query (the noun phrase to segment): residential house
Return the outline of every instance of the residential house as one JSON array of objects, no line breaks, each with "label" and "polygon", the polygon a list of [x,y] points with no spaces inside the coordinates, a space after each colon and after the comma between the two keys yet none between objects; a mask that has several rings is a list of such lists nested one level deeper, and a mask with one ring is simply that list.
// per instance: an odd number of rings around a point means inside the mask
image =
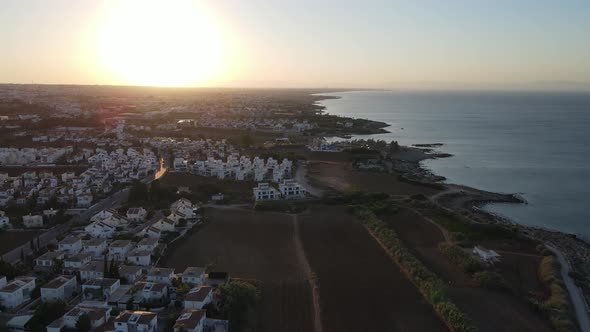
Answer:
[{"label": "residential house", "polygon": [[41,298],[43,302],[54,302],[58,300],[66,301],[70,299],[76,290],[77,288],[77,284],[76,277],[72,276],[60,275],[41,287]]},{"label": "residential house", "polygon": [[133,243],[128,240],[116,240],[111,243],[108,248],[108,253],[109,259],[113,259],[117,261],[125,261],[128,254],[133,248]]},{"label": "residential house", "polygon": [[98,257],[103,255],[107,250],[107,243],[106,239],[102,238],[92,238],[94,239],[84,240],[82,242],[82,249],[84,253],[88,253],[94,257]]},{"label": "residential house", "polygon": [[89,235],[95,238],[111,238],[116,230],[116,227],[106,222],[102,221],[97,221],[86,226],[84,230]]},{"label": "residential house", "polygon": [[10,320],[9,319],[6,323],[6,327],[8,332],[25,332],[29,331],[29,327],[30,327],[29,323],[33,317],[33,315],[20,315],[12,317]]},{"label": "residential house", "polygon": [[111,308],[106,302],[94,301],[83,301],[70,310],[64,315],[48,325],[45,330],[48,332],[72,331],[76,329],[76,324],[81,316],[86,316],[90,319],[92,331],[97,331],[107,323],[110,317],[111,312]]},{"label": "residential house", "polygon": [[175,277],[174,270],[173,268],[168,268],[152,267],[148,272],[146,280],[151,282],[158,283],[164,283],[168,285],[172,285],[172,281]]},{"label": "residential house", "polygon": [[168,300],[168,285],[163,283],[157,283],[140,281],[135,283],[135,288],[139,290],[144,303],[166,303]]},{"label": "residential house", "polygon": [[284,179],[279,185],[279,189],[281,196],[285,199],[298,199],[305,198],[306,190],[297,182],[293,179]]},{"label": "residential house", "polygon": [[138,207],[140,208],[129,208],[126,214],[126,216],[130,221],[139,222],[144,221],[147,215],[147,211],[142,207]]},{"label": "residential house", "polygon": [[182,284],[196,285],[200,285],[204,284],[205,280],[205,269],[200,267],[187,267],[183,273],[182,274]]},{"label": "residential house", "polygon": [[63,252],[46,252],[46,253],[42,255],[35,259],[35,268],[38,269],[45,270],[53,268],[56,266],[57,261],[61,261],[63,260],[65,256]]},{"label": "residential house", "polygon": [[213,287],[209,286],[197,286],[189,291],[184,298],[184,308],[189,309],[202,309],[208,304],[212,302],[213,298]]},{"label": "residential house", "polygon": [[83,298],[87,300],[103,300],[107,299],[117,290],[120,285],[120,280],[111,278],[99,278],[97,279],[91,279],[85,282],[82,286],[82,290]]},{"label": "residential house", "polygon": [[145,238],[140,241],[139,241],[137,245],[137,249],[142,250],[146,250],[152,252],[155,250],[158,245],[158,239],[154,238]]},{"label": "residential house", "polygon": [[128,252],[126,256],[126,260],[131,263],[142,266],[150,266],[151,264],[151,251],[138,249],[134,249],[129,252]]},{"label": "residential house", "polygon": [[262,182],[257,184],[259,185],[258,186],[253,188],[253,194],[255,201],[261,201],[276,200],[280,198],[280,192],[276,189],[273,187],[269,185],[269,183]]},{"label": "residential house", "polygon": [[64,272],[70,273],[78,271],[84,266],[90,263],[92,259],[92,254],[81,252],[83,253],[78,253],[70,256],[64,259],[64,263],[63,268]]},{"label": "residential house", "polygon": [[144,271],[142,266],[128,265],[123,265],[119,266],[119,274],[120,278],[124,280],[124,282],[128,283],[129,284],[133,284],[137,281],[142,277]]},{"label": "residential house", "polygon": [[31,293],[35,288],[35,282],[36,278],[32,277],[20,276],[9,282],[3,287],[0,290],[0,307],[7,309],[12,309],[17,307],[29,300],[30,300]]},{"label": "residential house", "polygon": [[44,223],[43,221],[43,217],[40,215],[35,215],[27,214],[29,215],[22,216],[22,220],[23,224],[24,227],[29,228],[43,227]]},{"label": "residential house", "polygon": [[160,230],[160,232],[171,232],[175,231],[175,225],[176,223],[172,220],[167,218],[163,218],[158,221],[151,226]]},{"label": "residential house", "polygon": [[157,328],[157,313],[141,311],[128,311],[126,310],[118,315],[114,320],[114,332],[156,332]]},{"label": "residential house", "polygon": [[83,266],[79,269],[81,281],[85,281],[95,279],[104,278],[105,274],[105,266],[104,261],[92,261],[88,264]]},{"label": "residential house", "polygon": [[197,309],[187,309],[185,308],[179,317],[176,321],[173,327],[175,332],[204,332],[204,329],[206,317],[206,311]]},{"label": "residential house", "polygon": [[79,237],[73,236],[68,236],[58,243],[58,250],[65,253],[67,255],[72,255],[78,253],[82,250],[82,241]]}]

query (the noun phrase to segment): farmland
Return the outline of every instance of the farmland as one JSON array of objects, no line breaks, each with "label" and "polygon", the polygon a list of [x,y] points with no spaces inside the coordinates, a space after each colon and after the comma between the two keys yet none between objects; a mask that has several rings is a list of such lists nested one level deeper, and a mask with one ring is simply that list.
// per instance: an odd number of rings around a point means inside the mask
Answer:
[{"label": "farmland", "polygon": [[377,243],[359,223],[340,206],[313,206],[309,214],[300,216],[302,241],[311,266],[318,279],[323,331],[329,332],[346,331],[446,331],[446,326],[437,317],[429,304],[424,301],[420,293]]},{"label": "farmland", "polygon": [[295,238],[294,218],[288,215],[271,213],[263,213],[237,209],[225,209],[217,208],[206,210],[207,223],[193,234],[170,247],[166,256],[161,261],[159,265],[173,267],[180,273],[188,266],[205,266],[213,263],[213,270],[229,272],[232,277],[258,280],[262,282],[262,299],[259,312],[259,331],[295,331],[300,332],[313,331],[313,318],[311,290],[304,268],[301,253],[298,253]]}]

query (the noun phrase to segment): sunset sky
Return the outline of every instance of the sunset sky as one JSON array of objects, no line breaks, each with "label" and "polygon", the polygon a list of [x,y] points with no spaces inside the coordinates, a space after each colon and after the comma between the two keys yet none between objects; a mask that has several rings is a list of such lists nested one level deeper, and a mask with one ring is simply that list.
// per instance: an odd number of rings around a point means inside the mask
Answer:
[{"label": "sunset sky", "polygon": [[364,87],[377,88],[400,87],[486,87],[555,86],[576,87],[590,85],[590,1],[516,0],[439,0],[421,1],[369,0],[365,1],[257,0],[162,1],[136,0],[107,1],[91,0],[0,0],[0,83],[32,83],[116,84],[178,86],[311,87]]}]

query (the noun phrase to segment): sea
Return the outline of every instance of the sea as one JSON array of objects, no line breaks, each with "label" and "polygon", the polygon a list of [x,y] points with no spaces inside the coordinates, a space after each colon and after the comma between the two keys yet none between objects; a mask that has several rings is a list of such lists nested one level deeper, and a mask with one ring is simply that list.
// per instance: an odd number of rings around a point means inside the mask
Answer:
[{"label": "sea", "polygon": [[488,211],[509,219],[517,223],[565,232],[590,240],[590,93],[574,92],[461,92],[387,91],[354,91],[356,92],[321,93],[342,98],[321,100],[318,104],[325,106],[328,114],[382,121],[388,124],[390,133],[371,135],[357,135],[352,138],[394,140],[404,145],[442,143],[437,151],[451,153],[453,157],[423,161],[422,165],[437,174],[447,178],[446,182],[465,185],[489,191],[520,194],[528,204],[488,204],[484,208]]}]

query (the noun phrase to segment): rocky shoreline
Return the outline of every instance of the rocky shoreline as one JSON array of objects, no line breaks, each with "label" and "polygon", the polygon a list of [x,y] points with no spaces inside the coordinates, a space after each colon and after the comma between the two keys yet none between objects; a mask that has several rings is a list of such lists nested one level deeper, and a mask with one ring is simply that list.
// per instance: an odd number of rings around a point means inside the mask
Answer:
[{"label": "rocky shoreline", "polygon": [[[518,195],[514,194],[497,193],[485,191],[461,185],[441,183],[437,176],[421,165],[421,161],[428,159],[437,158],[423,152],[423,156],[404,163],[404,167],[397,171],[405,171],[418,181],[428,185],[437,184],[445,188],[442,192],[433,196],[431,200],[445,208],[464,215],[476,222],[510,225],[512,227],[517,227],[525,234],[557,249],[565,256],[572,270],[571,276],[582,291],[586,304],[590,303],[590,288],[588,284],[590,277],[590,244],[584,240],[579,238],[575,235],[553,230],[519,224],[505,217],[484,210],[485,205],[492,203],[503,203],[526,204],[525,200]],[[417,149],[413,147],[403,147],[407,149]]]}]

